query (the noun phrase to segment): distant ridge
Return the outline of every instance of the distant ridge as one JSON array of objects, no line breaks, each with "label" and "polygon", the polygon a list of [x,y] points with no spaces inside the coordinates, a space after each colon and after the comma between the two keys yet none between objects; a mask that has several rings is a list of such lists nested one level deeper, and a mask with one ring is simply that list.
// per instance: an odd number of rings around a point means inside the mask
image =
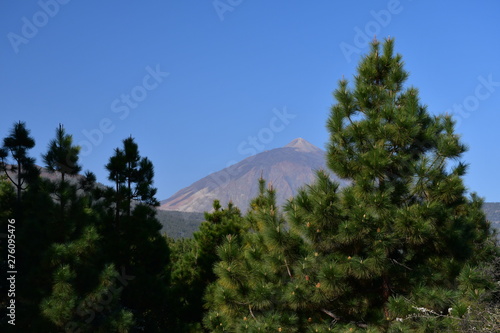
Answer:
[{"label": "distant ridge", "polygon": [[[326,170],[325,157],[325,152],[302,138],[296,138],[285,146],[260,153],[247,158],[240,162],[201,179],[186,188],[182,189],[166,200],[162,201],[159,209],[189,212],[199,212],[210,211],[214,200],[219,199],[224,207],[230,200],[244,212],[248,207],[250,200],[258,194],[258,180],[261,176],[276,189],[278,205],[283,205],[288,199],[296,194],[299,187],[314,182],[315,176],[315,171],[321,169]],[[341,185],[346,182],[332,175]]]},{"label": "distant ridge", "polygon": [[500,240],[500,203],[493,203],[489,202],[491,203],[484,203],[483,206],[483,210],[485,213],[487,218],[491,223],[493,228],[497,230],[498,232],[497,238]]}]

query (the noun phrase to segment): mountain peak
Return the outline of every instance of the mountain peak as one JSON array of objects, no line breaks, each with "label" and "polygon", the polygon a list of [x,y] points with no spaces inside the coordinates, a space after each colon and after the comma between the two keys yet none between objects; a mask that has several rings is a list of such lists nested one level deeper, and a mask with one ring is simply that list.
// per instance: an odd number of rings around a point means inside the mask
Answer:
[{"label": "mountain peak", "polygon": [[310,143],[304,139],[299,137],[293,140],[285,146],[283,147],[288,148],[293,148],[298,151],[303,152],[321,152],[321,149]]},{"label": "mountain peak", "polygon": [[[162,202],[159,209],[201,212],[212,210],[214,200],[218,199],[223,207],[230,201],[244,212],[248,207],[251,199],[259,195],[258,179],[262,177],[276,190],[276,199],[277,205],[282,206],[292,197],[297,194],[298,189],[315,181],[316,177],[316,170],[326,170],[325,152],[302,138],[297,138],[284,147],[261,152],[245,159],[222,170],[213,173],[180,190],[170,197]],[[341,185],[343,181],[332,175],[338,181]]]}]

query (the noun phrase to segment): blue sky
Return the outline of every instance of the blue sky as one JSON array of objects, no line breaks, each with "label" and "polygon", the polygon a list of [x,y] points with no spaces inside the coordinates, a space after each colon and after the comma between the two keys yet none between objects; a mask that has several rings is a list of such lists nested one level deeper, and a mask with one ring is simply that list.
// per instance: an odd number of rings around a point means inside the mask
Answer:
[{"label": "blue sky", "polygon": [[421,102],[434,114],[453,112],[458,122],[458,131],[469,148],[463,159],[471,165],[465,181],[469,189],[490,201],[500,202],[499,150],[500,134],[500,2],[392,0],[388,1],[284,1],[217,0],[193,1],[87,1],[50,0],[30,1],[2,0],[0,6],[0,136],[4,137],[15,121],[24,120],[38,143],[31,153],[39,161],[60,122],[82,147],[81,161],[84,168],[94,171],[101,182],[106,182],[105,164],[123,139],[131,135],[136,138],[142,155],[150,158],[155,165],[158,199],[164,199],[193,182],[257,152],[283,146],[299,136],[323,149],[329,136],[325,125],[333,100],[332,93],[341,77],[352,78],[360,57],[368,51],[367,39],[396,37],[396,51],[402,54],[410,76],[407,83],[420,89]]}]

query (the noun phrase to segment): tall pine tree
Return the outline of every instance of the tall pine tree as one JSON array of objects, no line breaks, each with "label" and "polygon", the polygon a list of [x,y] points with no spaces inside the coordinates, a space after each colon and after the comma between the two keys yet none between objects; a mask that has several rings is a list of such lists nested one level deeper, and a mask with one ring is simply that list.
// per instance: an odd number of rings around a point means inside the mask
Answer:
[{"label": "tall pine tree", "polygon": [[[16,188],[17,192],[17,200],[18,210],[19,212],[21,201],[21,192],[26,189],[29,183],[36,180],[39,174],[39,170],[35,167],[35,159],[28,156],[28,150],[32,149],[35,145],[35,140],[30,136],[30,132],[26,127],[25,122],[18,121],[20,122],[15,123],[9,135],[3,139],[3,146],[0,150],[0,167],[8,178]],[[9,154],[13,160],[13,164],[9,164],[7,161]]]},{"label": "tall pine tree", "polygon": [[59,172],[61,176],[61,181],[65,182],[65,175],[76,175],[81,170],[81,166],[78,163],[80,147],[78,146],[73,146],[73,140],[71,135],[67,134],[62,124],[59,124],[59,126],[56,130],[56,138],[50,141],[47,153],[42,156],[44,162],[48,171],[51,172]]},{"label": "tall pine tree", "polygon": [[218,278],[207,293],[207,305],[210,309],[203,323],[213,331],[248,331],[317,332],[365,330],[373,332],[440,331],[457,330],[468,310],[493,286],[480,269],[498,253],[489,225],[481,209],[483,201],[474,194],[469,195],[462,181],[467,166],[460,159],[466,148],[460,141],[449,116],[432,116],[419,101],[417,89],[403,87],[408,75],[403,68],[402,56],[393,53],[394,41],[388,38],[382,45],[376,40],[371,45],[371,52],[361,60],[352,88],[343,78],[334,94],[336,100],[327,123],[330,134],[327,155],[328,168],[349,182],[342,190],[325,171],[318,172],[316,182],[302,189],[286,206],[286,220],[278,212],[273,201],[273,191],[264,192],[252,202],[253,209],[246,217],[248,231],[240,238],[230,238],[217,250],[221,261],[214,266]]},{"label": "tall pine tree", "polygon": [[299,315],[295,309],[287,300],[287,295],[295,290],[292,284],[294,280],[293,265],[300,256],[300,238],[292,237],[286,227],[286,223],[276,203],[275,192],[273,188],[266,189],[264,180],[260,179],[260,194],[251,203],[251,209],[245,218],[244,232],[239,235],[228,235],[225,243],[218,248],[218,254],[221,260],[213,267],[218,279],[208,289],[206,298],[209,311],[205,316],[204,323],[209,330],[214,331],[247,332],[266,331],[300,332]]},{"label": "tall pine tree", "polygon": [[[320,175],[316,184],[297,196],[288,206],[290,219],[321,260],[315,277],[324,292],[318,304],[338,325],[354,323],[359,327],[373,326],[383,330],[393,326],[405,330],[425,327],[430,330],[443,330],[451,324],[448,309],[461,307],[467,289],[479,293],[489,283],[478,278],[475,267],[491,257],[495,251],[489,225],[481,209],[482,201],[474,194],[468,196],[462,179],[467,167],[459,160],[466,149],[454,131],[453,122],[449,116],[432,116],[419,101],[417,88],[403,88],[408,74],[403,68],[402,56],[393,53],[394,41],[388,38],[382,46],[375,40],[371,46],[371,52],[361,60],[352,88],[343,78],[334,94],[336,100],[327,123],[330,134],[327,156],[329,169],[351,183],[341,191],[326,177]],[[320,235],[313,237],[307,230],[311,228]]]},{"label": "tall pine tree", "polygon": [[170,312],[175,320],[173,330],[177,332],[200,332],[202,319],[204,314],[203,299],[207,286],[216,280],[216,276],[213,270],[213,266],[218,261],[217,249],[226,239],[228,235],[236,236],[241,234],[243,223],[240,210],[230,202],[226,208],[222,208],[219,201],[215,200],[213,204],[214,211],[205,213],[205,220],[200,226],[200,230],[194,233],[194,239],[187,239],[183,238],[176,240],[170,239],[171,253],[171,283],[169,291],[170,303],[172,307]]},{"label": "tall pine tree", "polygon": [[170,320],[167,295],[169,280],[169,275],[167,269],[169,261],[169,249],[166,240],[160,233],[161,225],[156,218],[156,212],[154,208],[158,203],[155,197],[156,190],[153,186],[154,170],[152,162],[148,158],[140,156],[138,147],[133,138],[129,137],[123,141],[123,149],[117,148],[105,168],[109,171],[109,179],[115,183],[114,188],[107,191],[107,199],[114,203],[110,205],[108,218],[110,222],[104,232],[104,236],[108,241],[105,247],[110,259],[118,267],[134,277],[123,291],[122,298],[124,306],[131,309],[137,327],[142,327],[149,332],[160,332],[165,330]]},{"label": "tall pine tree", "polygon": [[71,198],[67,197],[71,194],[71,186],[66,181],[65,176],[69,175],[73,176],[78,174],[79,171],[81,171],[81,167],[78,163],[80,147],[78,146],[74,146],[72,136],[66,133],[62,124],[59,124],[59,126],[56,130],[56,135],[55,139],[51,140],[49,144],[47,153],[42,155],[42,156],[46,169],[51,173],[59,172],[60,176],[60,182],[51,182],[54,188],[53,191],[60,204],[60,218],[63,223],[65,221],[65,210],[66,202]]},{"label": "tall pine tree", "polygon": [[154,167],[151,161],[146,157],[141,157],[139,153],[138,146],[132,137],[123,140],[123,149],[115,148],[115,154],[110,158],[106,168],[109,173],[108,179],[114,182],[114,191],[112,194],[115,207],[115,222],[120,229],[120,217],[123,213],[130,218],[133,202],[142,203],[151,206],[158,206],[159,204],[155,197],[157,189],[153,187]]}]

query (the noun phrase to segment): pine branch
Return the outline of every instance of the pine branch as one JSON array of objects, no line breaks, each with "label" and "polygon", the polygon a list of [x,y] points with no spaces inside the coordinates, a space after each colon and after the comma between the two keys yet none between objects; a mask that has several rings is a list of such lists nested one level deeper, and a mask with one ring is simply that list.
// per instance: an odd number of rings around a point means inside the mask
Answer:
[{"label": "pine branch", "polygon": [[4,167],[4,172],[5,174],[12,183],[13,184],[16,186],[17,186],[17,184],[10,176],[7,171],[7,169],[8,168]]},{"label": "pine branch", "polygon": [[257,323],[258,322],[259,322],[253,313],[252,308],[251,310],[251,306],[249,303],[248,307],[249,305],[249,310],[251,315]]},{"label": "pine branch", "polygon": [[291,272],[289,268],[289,266],[286,259],[284,259],[285,265],[287,269],[288,274],[292,280],[292,277],[293,279]]},{"label": "pine branch", "polygon": [[405,268],[409,270],[413,270],[411,268],[405,265],[400,263],[396,260],[391,258],[389,258],[390,261]]},{"label": "pine branch", "polygon": [[321,308],[322,313],[323,312],[334,319],[335,321],[339,321],[340,319],[340,317],[336,315],[332,312],[328,310],[324,309],[326,308]]}]

